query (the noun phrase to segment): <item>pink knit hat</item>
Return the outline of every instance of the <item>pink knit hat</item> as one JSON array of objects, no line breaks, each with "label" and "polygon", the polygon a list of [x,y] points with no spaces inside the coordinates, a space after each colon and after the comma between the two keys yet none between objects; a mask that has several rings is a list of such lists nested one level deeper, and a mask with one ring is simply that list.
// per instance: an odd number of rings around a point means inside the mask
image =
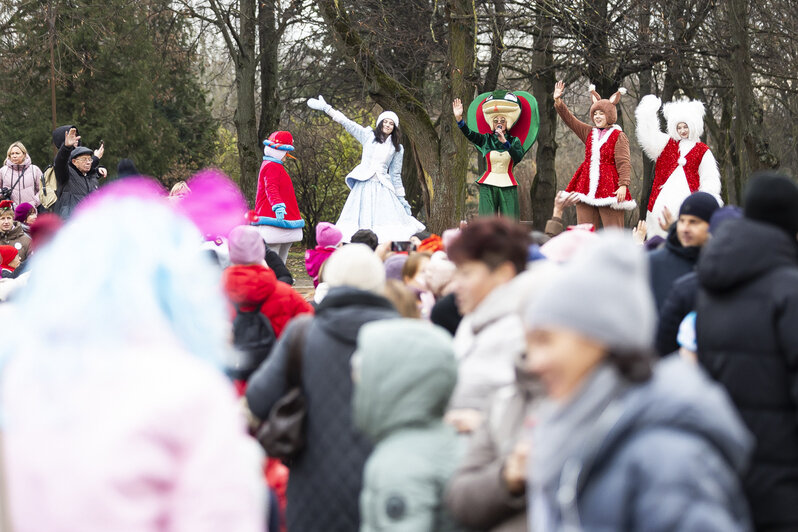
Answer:
[{"label": "pink knit hat", "polygon": [[328,247],[333,248],[338,246],[341,242],[343,238],[342,232],[333,224],[326,222],[320,222],[316,228],[316,240],[318,245],[322,247]]},{"label": "pink knit hat", "polygon": [[229,253],[231,263],[236,265],[255,264],[261,264],[265,259],[265,244],[260,234],[254,227],[248,226],[236,226],[230,233],[228,241]]},{"label": "pink knit hat", "polygon": [[573,256],[586,247],[599,239],[598,235],[595,232],[581,228],[576,229],[563,232],[551,239],[540,247],[540,252],[547,258],[555,262],[562,263],[569,262]]}]

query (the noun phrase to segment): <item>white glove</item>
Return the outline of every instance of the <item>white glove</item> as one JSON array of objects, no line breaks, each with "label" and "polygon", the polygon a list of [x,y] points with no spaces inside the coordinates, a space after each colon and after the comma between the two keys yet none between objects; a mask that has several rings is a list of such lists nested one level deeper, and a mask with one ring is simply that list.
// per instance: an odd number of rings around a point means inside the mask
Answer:
[{"label": "white glove", "polygon": [[402,205],[406,212],[408,216],[412,216],[412,208],[403,196],[397,196],[400,203]]},{"label": "white glove", "polygon": [[650,94],[643,97],[640,101],[638,107],[646,109],[652,109],[656,110],[660,108],[661,104],[661,99],[655,95]]},{"label": "white glove", "polygon": [[307,99],[307,105],[313,109],[322,111],[326,113],[330,111],[332,108],[325,100],[320,94],[317,99],[313,98]]}]

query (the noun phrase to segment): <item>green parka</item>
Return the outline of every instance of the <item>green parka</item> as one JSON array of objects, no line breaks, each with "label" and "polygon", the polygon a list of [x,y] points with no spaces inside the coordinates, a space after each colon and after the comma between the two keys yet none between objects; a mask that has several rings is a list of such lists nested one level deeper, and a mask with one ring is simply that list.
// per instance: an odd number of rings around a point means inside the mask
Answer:
[{"label": "green parka", "polygon": [[353,398],[355,426],[375,443],[375,447],[365,466],[363,489],[360,496],[361,532],[444,532],[461,530],[448,515],[443,503],[444,488],[458,465],[461,456],[459,440],[452,427],[443,423],[442,418],[458,376],[450,335],[440,328],[418,320],[400,319],[370,323],[364,326],[359,333],[358,347],[353,358],[353,371],[356,383]]}]

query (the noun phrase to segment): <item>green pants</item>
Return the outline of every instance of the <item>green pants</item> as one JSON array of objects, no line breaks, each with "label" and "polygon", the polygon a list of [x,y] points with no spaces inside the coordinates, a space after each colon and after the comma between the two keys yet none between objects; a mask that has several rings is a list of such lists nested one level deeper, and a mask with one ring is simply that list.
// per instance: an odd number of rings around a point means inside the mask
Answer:
[{"label": "green pants", "polygon": [[517,186],[505,187],[499,187],[483,184],[479,184],[479,216],[491,216],[499,214],[515,220],[519,220],[519,204]]}]

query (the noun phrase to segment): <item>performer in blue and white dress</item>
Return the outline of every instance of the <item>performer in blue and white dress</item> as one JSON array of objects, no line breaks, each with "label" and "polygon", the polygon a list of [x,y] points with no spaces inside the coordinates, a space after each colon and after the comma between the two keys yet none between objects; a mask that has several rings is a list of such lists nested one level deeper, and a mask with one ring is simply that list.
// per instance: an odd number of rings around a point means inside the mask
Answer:
[{"label": "performer in blue and white dress", "polygon": [[355,232],[361,229],[370,229],[376,233],[380,242],[391,241],[406,241],[413,235],[425,229],[424,225],[412,216],[411,208],[405,198],[405,191],[401,177],[401,172],[404,150],[400,142],[399,120],[396,114],[390,111],[382,112],[377,119],[376,129],[362,126],[348,119],[339,111],[332,108],[322,97],[308,99],[308,106],[326,113],[363,145],[361,163],[347,175],[345,180],[350,192],[336,225],[347,242]]}]

